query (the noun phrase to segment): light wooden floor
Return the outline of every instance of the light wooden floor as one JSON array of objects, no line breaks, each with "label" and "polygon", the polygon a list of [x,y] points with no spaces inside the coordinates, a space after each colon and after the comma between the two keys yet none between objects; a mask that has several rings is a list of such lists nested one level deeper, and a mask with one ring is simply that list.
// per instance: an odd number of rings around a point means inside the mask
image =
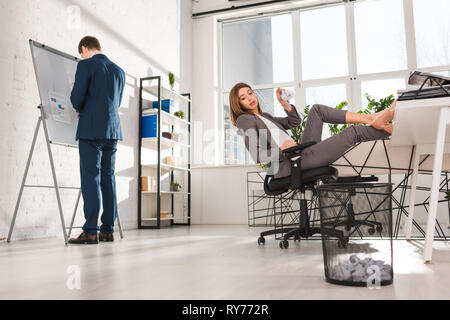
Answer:
[{"label": "light wooden floor", "polygon": [[[337,286],[325,282],[324,277],[321,241],[314,240],[304,241],[296,245],[291,241],[289,250],[281,250],[273,237],[267,238],[265,247],[258,247],[256,240],[260,228],[249,228],[245,226],[193,226],[159,230],[125,230],[125,239],[91,246],[65,246],[61,238],[6,242],[0,243],[0,299],[7,299],[450,299],[450,243],[435,241],[433,262],[428,264],[422,263],[421,242],[394,241],[394,285],[373,289]],[[81,270],[80,289],[68,289],[67,282],[74,277],[70,265]]]}]

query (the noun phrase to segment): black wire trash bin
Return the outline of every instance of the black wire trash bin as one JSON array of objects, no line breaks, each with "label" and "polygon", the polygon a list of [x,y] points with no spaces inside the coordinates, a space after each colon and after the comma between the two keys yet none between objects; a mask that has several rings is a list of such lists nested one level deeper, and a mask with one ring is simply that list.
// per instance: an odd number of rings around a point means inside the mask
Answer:
[{"label": "black wire trash bin", "polygon": [[326,282],[342,285],[375,287],[392,284],[393,280],[392,205],[391,201],[392,183],[379,183],[363,182],[361,183],[339,183],[325,184],[318,187],[320,219],[320,225],[322,232],[322,242]]}]

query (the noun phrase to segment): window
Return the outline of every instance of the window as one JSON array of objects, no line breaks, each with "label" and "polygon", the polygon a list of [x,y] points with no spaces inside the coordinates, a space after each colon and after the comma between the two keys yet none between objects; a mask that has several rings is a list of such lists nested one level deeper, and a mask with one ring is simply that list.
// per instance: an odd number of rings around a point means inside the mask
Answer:
[{"label": "window", "polygon": [[224,164],[228,165],[233,164],[246,164],[248,161],[244,143],[242,137],[237,134],[237,128],[231,124],[230,115],[230,110],[229,105],[228,94],[223,94],[224,107],[223,111],[224,119]]},{"label": "window", "polygon": [[450,77],[450,70],[445,70],[447,71],[438,71],[430,72],[438,75],[447,76],[445,77]]},{"label": "window", "polygon": [[[302,111],[306,105],[322,104],[334,108],[343,101],[348,101],[347,109],[355,112],[366,107],[368,102],[363,94],[367,93],[377,101],[393,93],[396,98],[398,89],[405,89],[410,72],[419,68],[423,71],[450,76],[450,0],[365,0],[298,10],[290,13],[222,23],[222,71],[223,115],[225,132],[224,159],[225,164],[242,163],[252,163],[241,138],[236,135],[236,128],[229,124],[228,90],[237,82],[246,82],[252,86],[258,97],[262,110],[276,116],[285,116],[284,111],[276,99],[275,90],[279,86],[293,90],[297,99],[297,110]],[[406,43],[406,30],[415,30],[415,43]],[[324,140],[330,135],[326,124],[323,131]],[[407,59],[416,55],[417,60]],[[405,14],[413,19],[404,19]]]},{"label": "window", "polygon": [[222,74],[224,134],[224,164],[237,164],[252,163],[251,158],[245,148],[242,137],[237,135],[237,129],[230,123],[229,106],[229,91],[237,82],[245,82],[253,88],[258,98],[262,110],[276,116],[284,116],[285,114],[276,97],[275,91],[279,83],[288,84],[292,83],[294,79],[292,22],[291,14],[282,14],[269,17],[238,22],[224,23],[222,30]]},{"label": "window", "polygon": [[[348,45],[346,21],[346,9],[345,5],[337,5],[329,7],[300,11],[300,36],[302,85],[305,89],[305,104],[311,107],[315,104],[321,104],[334,108],[343,101],[347,101],[347,88],[345,82],[349,75],[348,54]],[[330,135],[328,125],[324,123],[324,128],[322,132],[322,139],[326,139]]]},{"label": "window", "polygon": [[413,5],[415,28],[415,33],[417,52],[417,66],[421,68],[428,67],[446,65],[450,65],[450,1],[446,0],[433,0],[431,3],[430,0],[414,0]]},{"label": "window", "polygon": [[365,93],[369,93],[371,97],[377,101],[390,95],[390,94],[394,94],[394,97],[397,98],[397,90],[401,89],[405,89],[405,79],[401,78],[395,79],[388,79],[378,80],[364,81],[361,83],[362,103],[362,108],[368,105],[368,101],[364,96]]},{"label": "window", "polygon": [[345,13],[345,6],[341,5],[332,7],[304,11],[300,13],[300,42],[302,62],[301,67],[303,80],[335,77],[348,75],[347,41]]},{"label": "window", "polygon": [[345,84],[340,84],[336,85],[325,86],[306,88],[306,104],[311,107],[315,104],[320,104],[325,105],[331,107],[335,107],[343,101],[347,101],[346,92],[346,88]]},{"label": "window", "polygon": [[[276,88],[271,88],[269,89],[264,89],[254,90],[260,104],[262,111],[272,114],[273,116],[280,117],[287,116],[283,108],[278,101],[276,94]],[[294,87],[282,87],[288,90],[294,91]],[[295,98],[289,102],[295,105]]]},{"label": "window", "polygon": [[368,1],[358,2],[354,5],[357,70],[358,74],[378,73],[396,70],[407,70],[406,47],[403,11],[403,0],[378,0],[376,1]]},{"label": "window", "polygon": [[222,88],[229,91],[237,82],[246,82],[252,86],[293,81],[294,73],[293,60],[292,21],[290,13],[267,18],[261,18],[242,22],[224,23],[222,31],[223,43],[222,59],[223,81]]},{"label": "window", "polygon": [[[320,104],[328,106],[334,108],[342,102],[347,101],[346,92],[346,84],[338,84],[336,85],[332,85],[316,87],[306,88],[306,105],[310,105],[310,109],[314,104]],[[322,141],[330,136],[329,125],[324,123],[323,127],[322,136]],[[345,106],[344,109],[348,109]]]}]

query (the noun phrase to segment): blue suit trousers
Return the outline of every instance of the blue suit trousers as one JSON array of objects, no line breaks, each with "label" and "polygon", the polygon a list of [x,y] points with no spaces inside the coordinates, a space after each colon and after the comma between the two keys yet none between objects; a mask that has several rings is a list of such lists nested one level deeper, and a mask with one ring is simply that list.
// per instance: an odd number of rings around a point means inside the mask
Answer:
[{"label": "blue suit trousers", "polygon": [[[114,222],[117,216],[117,205],[115,175],[115,157],[117,149],[117,140],[107,140],[103,139],[93,140],[79,139],[80,172],[81,180],[81,187],[84,204],[84,213],[86,221],[82,228],[85,233],[89,235],[96,235],[98,230],[105,234],[110,234],[114,232]],[[98,229],[98,217],[102,200],[103,212],[101,218],[102,225]]]}]

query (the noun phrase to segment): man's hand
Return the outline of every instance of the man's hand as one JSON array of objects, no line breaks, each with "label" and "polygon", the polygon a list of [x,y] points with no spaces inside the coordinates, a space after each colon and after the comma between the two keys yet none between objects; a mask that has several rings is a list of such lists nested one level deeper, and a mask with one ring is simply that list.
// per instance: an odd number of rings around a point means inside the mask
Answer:
[{"label": "man's hand", "polygon": [[294,141],[296,140],[290,139],[292,140],[288,140],[283,143],[283,145],[279,148],[282,150],[284,150],[295,146],[298,144]]}]

